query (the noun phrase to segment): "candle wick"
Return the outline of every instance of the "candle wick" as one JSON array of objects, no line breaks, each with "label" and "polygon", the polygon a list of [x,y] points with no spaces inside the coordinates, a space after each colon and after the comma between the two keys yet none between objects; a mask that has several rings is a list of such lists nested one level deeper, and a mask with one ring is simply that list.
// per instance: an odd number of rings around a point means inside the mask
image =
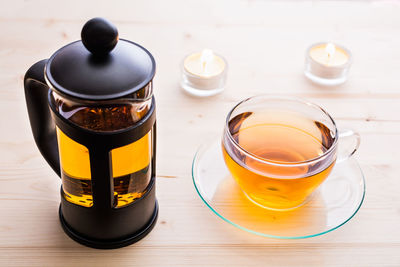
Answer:
[{"label": "candle wick", "polygon": [[325,50],[327,53],[327,65],[330,65],[331,61],[334,56],[336,49],[335,45],[332,43],[328,43],[325,48]]},{"label": "candle wick", "polygon": [[206,69],[206,66],[207,62],[206,61],[202,61],[202,72],[204,73]]}]

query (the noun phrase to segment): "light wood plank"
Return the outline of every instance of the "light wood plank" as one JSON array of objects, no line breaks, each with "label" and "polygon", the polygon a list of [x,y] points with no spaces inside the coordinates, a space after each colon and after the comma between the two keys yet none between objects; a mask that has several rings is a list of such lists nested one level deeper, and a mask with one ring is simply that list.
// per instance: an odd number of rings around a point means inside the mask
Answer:
[{"label": "light wood plank", "polygon": [[[113,3],[106,1],[2,1],[0,12],[0,165],[0,266],[109,266],[113,265],[170,266],[400,266],[400,207],[399,180],[400,96],[400,38],[398,34],[400,5],[395,1],[241,1],[237,0],[205,1],[120,1]],[[157,101],[158,135],[157,194],[160,204],[160,215],[158,224],[148,237],[133,246],[111,251],[102,251],[86,248],[74,242],[63,233],[58,221],[59,189],[60,181],[42,158],[34,144],[26,111],[22,81],[24,73],[34,62],[48,57],[62,45],[80,38],[80,30],[85,20],[95,16],[106,16],[117,24],[121,37],[141,43],[153,53],[157,61],[157,74],[154,82]],[[229,225],[213,214],[203,203],[196,193],[191,180],[191,163],[198,146],[210,138],[219,138],[223,129],[225,117],[230,108],[240,100],[256,94],[275,94],[306,98],[322,106],[332,114],[341,128],[351,128],[361,133],[362,143],[356,156],[365,174],[367,193],[363,207],[351,221],[339,229],[320,237],[301,240],[278,240],[264,238],[249,234]],[[229,65],[228,87],[222,95],[206,99],[198,99],[186,95],[179,87],[181,61],[186,54],[206,47],[212,48],[227,58]],[[309,44],[323,40],[331,40],[344,44],[353,52],[354,60],[348,83],[340,87],[322,88],[312,84],[303,77],[304,52]]]}]

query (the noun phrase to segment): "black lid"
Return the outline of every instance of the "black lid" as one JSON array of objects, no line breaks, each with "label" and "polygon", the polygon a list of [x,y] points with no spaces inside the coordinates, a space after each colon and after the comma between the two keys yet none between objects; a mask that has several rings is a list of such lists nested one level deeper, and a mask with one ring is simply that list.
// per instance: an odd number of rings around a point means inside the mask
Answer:
[{"label": "black lid", "polygon": [[128,40],[118,39],[118,32],[114,25],[102,18],[94,18],[86,23],[83,28],[81,35],[82,41],[77,41],[63,47],[54,53],[48,61],[46,65],[45,74],[47,80],[56,91],[79,98],[89,100],[101,100],[118,98],[135,92],[144,87],[153,79],[155,72],[155,61],[150,52],[141,46]]}]

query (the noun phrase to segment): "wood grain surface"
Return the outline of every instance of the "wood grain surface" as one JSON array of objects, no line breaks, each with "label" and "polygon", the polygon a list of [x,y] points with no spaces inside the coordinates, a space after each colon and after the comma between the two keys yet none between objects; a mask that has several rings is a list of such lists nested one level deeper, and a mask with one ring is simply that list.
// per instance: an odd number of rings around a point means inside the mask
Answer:
[{"label": "wood grain surface", "polygon": [[[300,266],[400,266],[400,148],[399,144],[400,132],[400,1],[261,1],[257,0],[147,1],[42,1],[0,1],[0,258],[0,266]],[[117,25],[121,37],[140,43],[153,53],[157,62],[157,70],[154,86],[157,103],[158,132],[157,171],[157,194],[160,205],[159,221],[153,231],[142,241],[122,249],[105,251],[86,248],[74,242],[63,233],[58,220],[58,213],[60,180],[52,171],[38,151],[32,137],[25,104],[22,79],[25,72],[36,61],[49,57],[59,47],[80,38],[80,29],[85,21],[96,16],[105,16]],[[191,163],[197,148],[206,139],[221,134],[226,113],[237,101],[256,94],[275,94],[303,97],[321,105],[331,113],[341,127],[353,128],[361,134],[362,144],[356,156],[365,174],[367,187],[365,202],[357,215],[346,225],[326,235],[302,240],[275,240],[251,235],[228,224],[213,214],[203,203],[196,193],[191,180]],[[179,87],[181,61],[186,54],[209,47],[225,57],[229,63],[228,84],[225,92],[215,97],[199,99],[186,95]],[[303,76],[304,52],[311,43],[330,40],[344,45],[352,51],[354,59],[348,82],[341,87],[325,88],[311,84]]]}]

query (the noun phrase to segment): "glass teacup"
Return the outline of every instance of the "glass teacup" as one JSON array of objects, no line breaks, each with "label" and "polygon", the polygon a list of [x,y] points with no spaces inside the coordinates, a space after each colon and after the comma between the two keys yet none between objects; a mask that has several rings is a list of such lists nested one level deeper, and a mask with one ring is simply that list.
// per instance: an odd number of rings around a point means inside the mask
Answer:
[{"label": "glass teacup", "polygon": [[[256,204],[268,209],[279,210],[288,210],[298,207],[307,202],[311,195],[328,176],[336,162],[344,160],[353,155],[358,148],[360,141],[360,135],[350,130],[339,132],[333,119],[327,112],[317,105],[298,99],[280,97],[256,96],[244,100],[237,104],[228,114],[222,141],[224,160],[229,170],[242,190],[248,198]],[[338,153],[338,140],[345,138],[353,142]]]}]

